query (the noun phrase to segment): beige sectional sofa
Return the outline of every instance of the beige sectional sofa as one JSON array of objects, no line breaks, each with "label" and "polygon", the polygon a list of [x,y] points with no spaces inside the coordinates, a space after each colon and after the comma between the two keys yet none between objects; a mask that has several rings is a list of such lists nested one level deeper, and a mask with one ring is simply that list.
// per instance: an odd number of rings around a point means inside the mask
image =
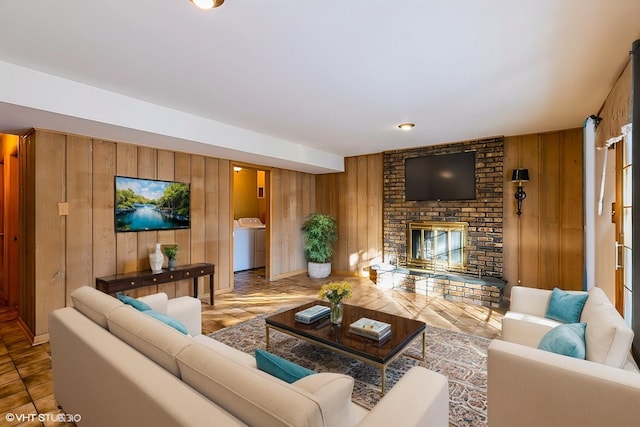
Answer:
[{"label": "beige sectional sofa", "polygon": [[492,340],[488,352],[488,422],[491,427],[524,427],[555,426],[570,427],[631,426],[640,423],[640,373],[630,354],[630,349],[633,333],[600,288],[590,289],[579,322],[586,322],[586,360],[579,359],[538,349],[538,345],[546,333],[562,323],[544,317],[553,291],[514,286],[512,290],[510,311],[504,317],[502,327],[502,340]]},{"label": "beige sectional sofa", "polygon": [[257,369],[254,357],[201,334],[200,301],[189,296],[170,300],[162,293],[139,299],[149,304],[153,310],[170,315],[184,324],[190,334],[185,335],[110,296],[89,287],[82,287],[72,293],[73,306],[57,310],[50,314],[50,326],[54,395],[64,410],[81,417],[80,425],[111,426],[169,425],[174,426],[231,426],[242,425],[265,426],[386,426],[400,423],[404,426],[448,426],[448,382],[446,377],[423,368],[413,367],[371,411],[352,403],[353,377],[333,373],[316,373],[290,384]]}]

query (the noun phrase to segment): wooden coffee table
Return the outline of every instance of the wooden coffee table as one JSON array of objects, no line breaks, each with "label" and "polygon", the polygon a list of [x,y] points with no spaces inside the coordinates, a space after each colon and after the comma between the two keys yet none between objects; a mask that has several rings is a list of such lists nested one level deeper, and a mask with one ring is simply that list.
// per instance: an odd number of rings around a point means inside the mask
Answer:
[{"label": "wooden coffee table", "polygon": [[[269,348],[269,336],[271,328],[281,332],[377,367],[381,369],[381,392],[385,393],[386,367],[402,353],[411,342],[421,335],[422,339],[422,359],[425,355],[425,334],[426,324],[423,322],[377,311],[346,304],[343,305],[343,320],[340,326],[331,324],[328,316],[311,324],[306,324],[295,321],[295,313],[317,304],[330,305],[326,302],[315,301],[284,311],[266,318],[266,347]],[[366,317],[391,324],[391,333],[390,337],[381,342],[354,334],[349,331],[349,325],[362,317]]]}]

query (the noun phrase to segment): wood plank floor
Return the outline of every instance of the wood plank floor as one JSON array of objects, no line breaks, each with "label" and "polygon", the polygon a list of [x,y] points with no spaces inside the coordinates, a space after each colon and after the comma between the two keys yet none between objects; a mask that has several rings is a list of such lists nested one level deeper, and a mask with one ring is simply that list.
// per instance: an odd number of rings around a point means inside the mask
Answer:
[{"label": "wood plank floor", "polygon": [[[346,280],[353,284],[353,296],[347,303],[417,319],[422,320],[431,325],[452,330],[493,338],[499,337],[504,310],[447,301],[401,290],[379,289],[368,279],[351,277],[333,277],[321,280],[311,280],[305,274],[268,283],[264,278],[264,268],[235,273],[235,287],[233,292],[216,296],[213,308],[207,304],[208,295],[203,295],[203,333],[207,334],[266,313],[270,313],[308,301],[317,297],[321,285],[331,280]],[[74,425],[55,422],[56,416],[61,413],[54,398],[49,344],[32,346],[18,326],[16,310],[6,307],[0,307],[0,426],[35,426]],[[21,415],[32,418],[28,421],[15,419],[11,423],[8,418]],[[43,423],[38,418],[38,414],[46,414]]]},{"label": "wood plank floor", "polygon": [[230,326],[264,313],[269,313],[306,302],[317,297],[321,285],[332,280],[346,280],[353,285],[353,296],[346,303],[421,320],[433,326],[481,336],[492,339],[500,336],[502,318],[506,310],[448,301],[398,289],[379,289],[369,278],[346,277],[332,277],[320,280],[309,279],[305,274],[272,282],[264,280],[264,269],[254,269],[236,273],[234,291],[228,294],[216,295],[214,307],[203,304],[203,333],[207,334],[225,327]]}]

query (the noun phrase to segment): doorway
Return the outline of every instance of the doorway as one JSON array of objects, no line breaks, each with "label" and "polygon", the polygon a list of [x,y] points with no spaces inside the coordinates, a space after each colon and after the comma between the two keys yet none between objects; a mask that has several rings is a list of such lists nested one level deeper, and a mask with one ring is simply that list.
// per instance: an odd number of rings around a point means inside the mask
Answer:
[{"label": "doorway", "polygon": [[4,305],[18,308],[19,304],[19,237],[18,233],[19,227],[19,167],[18,154],[19,136],[1,134],[0,139],[2,150],[2,157],[0,161],[1,176],[0,217],[0,258],[2,301]]},{"label": "doorway", "polygon": [[268,241],[269,217],[269,182],[270,176],[269,171],[256,166],[241,164],[233,164],[232,181],[233,259],[233,273],[257,269],[268,269],[269,259]]}]

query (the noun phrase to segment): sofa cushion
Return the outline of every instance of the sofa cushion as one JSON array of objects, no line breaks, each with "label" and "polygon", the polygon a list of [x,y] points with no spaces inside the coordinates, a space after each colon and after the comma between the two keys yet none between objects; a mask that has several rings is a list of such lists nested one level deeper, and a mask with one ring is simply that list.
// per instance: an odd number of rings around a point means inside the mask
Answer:
[{"label": "sofa cushion", "polygon": [[160,313],[167,314],[168,306],[168,295],[162,291],[158,293],[142,296],[137,298],[138,301],[141,301],[148,305],[150,309]]},{"label": "sofa cushion", "polygon": [[121,293],[117,293],[117,299],[124,303],[131,306],[139,311],[145,311],[153,309],[147,304],[145,302]]},{"label": "sofa cushion", "polygon": [[288,383],[292,383],[309,375],[316,373],[315,371],[303,367],[295,363],[261,349],[255,349],[255,356],[257,368],[274,376]]},{"label": "sofa cushion", "polygon": [[[183,381],[249,425],[272,426],[330,426],[327,417],[331,414],[324,414],[323,407],[319,398],[303,389],[292,384],[288,384],[268,374],[233,361],[211,349],[196,342],[176,355]],[[343,381],[344,386],[353,385],[353,380],[345,376],[349,381]],[[351,405],[350,398],[344,404]]]},{"label": "sofa cushion", "polygon": [[590,311],[602,305],[612,305],[609,299],[601,288],[597,287],[592,287],[587,293],[589,296],[587,300],[583,309],[582,316],[588,315]]},{"label": "sofa cushion", "polygon": [[364,414],[361,412],[356,416],[356,410],[358,405],[354,405],[351,400],[354,382],[353,377],[335,373],[322,373],[306,376],[292,384],[312,394],[319,400],[325,420],[327,426],[355,426],[357,417],[362,418]]},{"label": "sofa cushion", "polygon": [[165,314],[157,312],[153,310],[146,310],[141,312],[171,327],[184,335],[188,335],[189,333],[187,329],[180,321]]},{"label": "sofa cushion", "polygon": [[588,293],[569,293],[558,288],[554,288],[551,295],[545,317],[565,323],[578,323],[585,304],[588,297]]},{"label": "sofa cushion", "polygon": [[634,335],[633,331],[625,322],[600,288],[592,288],[589,292],[589,298],[582,314],[581,321],[587,323],[586,334],[586,359],[592,361],[620,368],[624,367],[629,354]]},{"label": "sofa cushion", "polygon": [[533,288],[522,286],[514,286],[511,291],[510,311],[515,312],[544,317],[549,304],[549,300],[553,291],[544,289]]},{"label": "sofa cushion", "polygon": [[193,336],[193,340],[200,343],[205,346],[228,358],[236,362],[251,368],[256,369],[256,360],[253,356],[249,354],[234,348],[215,339],[205,335]]},{"label": "sofa cushion", "polygon": [[137,350],[174,375],[180,378],[180,371],[175,357],[182,350],[192,344],[191,338],[178,332],[165,324],[128,306],[124,306],[119,309],[112,311],[107,317],[109,331],[114,335]]},{"label": "sofa cushion", "polygon": [[585,359],[586,352],[585,345],[585,335],[586,323],[575,323],[571,324],[565,324],[555,327],[544,336],[538,346],[539,349],[581,359]]},{"label": "sofa cushion", "polygon": [[107,327],[107,315],[115,309],[123,307],[124,304],[117,299],[110,296],[94,288],[87,286],[83,286],[71,292],[71,298],[75,309],[77,310],[97,324],[106,329]]},{"label": "sofa cushion", "polygon": [[188,296],[181,296],[183,297],[173,298],[167,303],[166,314],[180,321],[187,329],[192,336],[199,336],[202,332],[202,304],[199,299]]},{"label": "sofa cushion", "polygon": [[555,327],[563,323],[543,317],[517,312],[510,311],[505,314],[502,320],[502,339],[506,341],[512,342],[536,348],[545,334]]}]

